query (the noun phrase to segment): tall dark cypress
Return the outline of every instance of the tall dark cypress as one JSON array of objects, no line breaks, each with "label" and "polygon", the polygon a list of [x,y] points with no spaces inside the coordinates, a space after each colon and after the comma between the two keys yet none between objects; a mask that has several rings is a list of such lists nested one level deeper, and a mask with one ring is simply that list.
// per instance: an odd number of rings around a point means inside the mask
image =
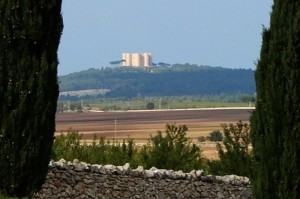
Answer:
[{"label": "tall dark cypress", "polygon": [[295,199],[300,198],[300,0],[274,0],[269,28],[263,30],[263,42],[255,76],[256,80],[257,94],[257,100],[256,109],[253,114],[251,120],[251,135],[255,160],[255,165],[253,169],[253,176],[252,180],[253,192],[255,198],[274,198]]},{"label": "tall dark cypress", "polygon": [[48,164],[50,159],[51,149],[54,140],[56,104],[58,95],[57,70],[58,63],[57,52],[63,27],[63,23],[61,13],[61,0],[41,0],[37,1],[27,0],[0,0],[0,7],[0,113],[0,193],[12,196],[16,196],[20,197],[29,195],[40,188],[44,181],[48,170]]}]

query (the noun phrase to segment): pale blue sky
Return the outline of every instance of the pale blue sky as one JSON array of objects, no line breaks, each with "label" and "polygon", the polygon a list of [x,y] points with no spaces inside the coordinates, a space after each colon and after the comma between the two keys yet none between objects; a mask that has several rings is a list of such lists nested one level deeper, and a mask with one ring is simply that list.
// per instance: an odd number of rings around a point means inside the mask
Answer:
[{"label": "pale blue sky", "polygon": [[147,0],[64,0],[62,10],[64,21],[64,29],[58,54],[60,62],[58,75],[63,75],[91,68],[98,68],[109,66],[110,61],[121,60],[121,52],[151,52],[153,56],[153,62],[164,62],[172,64],[179,63],[186,63],[202,65],[219,66],[231,68],[256,68],[254,63],[259,57],[261,42],[261,34],[263,25],[268,27],[271,8],[273,1],[269,0]]}]

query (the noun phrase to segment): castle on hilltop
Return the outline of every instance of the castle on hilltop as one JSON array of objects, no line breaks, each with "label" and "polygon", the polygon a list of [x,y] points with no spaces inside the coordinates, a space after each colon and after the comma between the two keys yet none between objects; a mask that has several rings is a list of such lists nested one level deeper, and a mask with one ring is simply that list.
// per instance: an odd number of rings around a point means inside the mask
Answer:
[{"label": "castle on hilltop", "polygon": [[150,53],[122,53],[122,64],[123,66],[138,67],[151,67],[152,65],[152,54]]}]

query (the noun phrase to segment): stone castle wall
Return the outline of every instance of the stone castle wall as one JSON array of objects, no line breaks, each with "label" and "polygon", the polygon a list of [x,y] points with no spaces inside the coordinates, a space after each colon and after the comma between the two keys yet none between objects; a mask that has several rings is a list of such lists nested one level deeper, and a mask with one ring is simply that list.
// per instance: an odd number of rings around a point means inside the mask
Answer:
[{"label": "stone castle wall", "polygon": [[155,198],[159,199],[192,198],[204,198],[208,199],[213,198],[223,198],[230,199],[239,198],[244,199],[251,198],[251,188],[249,179],[245,177],[241,177],[233,175],[223,176],[205,176],[202,170],[194,170],[189,173],[184,173],[180,171],[176,171],[152,168],[148,170],[144,170],[141,166],[133,170],[128,163],[123,166],[105,165],[92,165],[76,160],[72,162],[67,162],[63,159],[57,162],[51,161],[49,165],[49,170],[46,181],[43,186],[41,191],[35,195],[35,198],[69,198],[76,199],[101,198],[105,199],[114,198],[123,198],[121,199],[134,198],[146,199]]}]

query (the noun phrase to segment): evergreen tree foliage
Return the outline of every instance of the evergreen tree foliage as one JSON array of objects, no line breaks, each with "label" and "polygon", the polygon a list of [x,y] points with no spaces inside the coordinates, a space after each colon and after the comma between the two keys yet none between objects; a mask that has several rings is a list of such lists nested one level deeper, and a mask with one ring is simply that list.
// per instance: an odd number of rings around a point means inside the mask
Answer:
[{"label": "evergreen tree foliage", "polygon": [[57,52],[63,26],[61,14],[61,0],[42,0],[38,1],[26,0],[0,0],[0,99],[1,103],[0,108],[0,191],[2,194],[21,197],[29,195],[40,188],[44,181],[48,168],[55,129],[55,120],[56,104],[58,95],[57,72],[58,61],[57,58]]},{"label": "evergreen tree foliage", "polygon": [[255,163],[252,181],[254,198],[285,198],[293,199],[300,198],[300,0],[274,0],[274,4],[272,8],[270,27],[263,30],[263,41],[261,49],[260,60],[258,61],[256,75],[257,99],[256,108],[251,119],[251,136],[253,147]]}]

